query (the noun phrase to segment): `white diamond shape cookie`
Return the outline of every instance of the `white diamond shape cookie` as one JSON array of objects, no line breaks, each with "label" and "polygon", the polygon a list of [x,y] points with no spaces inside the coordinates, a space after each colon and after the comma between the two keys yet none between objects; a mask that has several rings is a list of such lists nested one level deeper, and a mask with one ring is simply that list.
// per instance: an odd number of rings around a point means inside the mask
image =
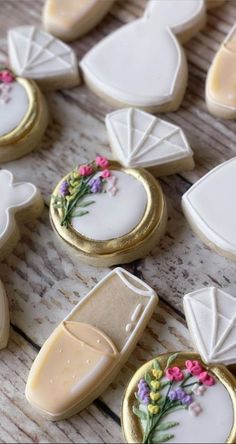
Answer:
[{"label": "white diamond shape cookie", "polygon": [[236,156],[230,160],[216,167],[197,182],[185,193],[182,199],[182,205],[184,213],[192,228],[201,238],[209,246],[221,254],[236,261],[236,209],[234,199],[235,199],[236,179]]},{"label": "white diamond shape cookie", "polygon": [[9,332],[10,322],[9,315],[8,302],[5,290],[3,285],[1,281],[0,282],[0,350],[6,347],[8,340],[9,336]]},{"label": "white diamond shape cookie", "polygon": [[43,202],[40,191],[31,183],[14,183],[14,179],[12,173],[7,170],[0,170],[0,188],[1,192],[0,207],[0,260],[3,260],[15,247],[20,237],[20,234],[18,226],[18,221],[27,221],[39,215],[43,208]]},{"label": "white diamond shape cookie", "polygon": [[215,287],[206,287],[184,296],[184,307],[186,318],[191,335],[197,349],[204,361],[209,364],[223,364],[228,365],[236,363],[236,298]]},{"label": "white diamond shape cookie", "polygon": [[57,39],[51,35],[32,26],[21,26],[9,30],[8,35],[8,43],[10,63],[13,71],[19,76],[36,80],[42,87],[55,89],[75,86],[79,83],[78,64],[75,54],[69,46]]},{"label": "white diamond shape cookie", "polygon": [[182,171],[191,170],[194,166],[193,153],[183,132],[179,127],[158,118],[152,115],[134,108],[125,108],[111,113],[106,116],[106,125],[114,158],[120,162],[124,167],[135,167],[150,168],[156,176],[172,174]]}]

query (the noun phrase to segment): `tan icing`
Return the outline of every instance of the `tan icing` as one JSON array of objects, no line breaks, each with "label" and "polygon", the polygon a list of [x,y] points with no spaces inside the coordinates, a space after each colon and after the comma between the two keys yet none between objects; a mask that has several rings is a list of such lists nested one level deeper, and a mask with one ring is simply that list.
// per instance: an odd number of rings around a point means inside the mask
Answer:
[{"label": "tan icing", "polygon": [[56,19],[58,24],[60,23],[64,26],[70,27],[70,26],[74,25],[76,20],[83,16],[88,10],[94,6],[95,1],[93,0],[50,0],[48,8],[48,13],[57,18]]},{"label": "tan icing", "polygon": [[[70,316],[70,320],[75,321],[89,323],[105,333],[112,341],[116,346],[119,351],[121,351],[127,340],[127,336],[126,325],[130,323],[131,318],[135,308],[139,304],[143,304],[143,310],[150,300],[149,298],[136,293],[126,286],[117,274],[115,274],[108,277],[101,287],[98,287],[93,293],[90,298],[86,299],[80,306],[78,311],[74,313]],[[134,286],[138,287],[136,281]],[[135,282],[129,282],[133,284]]]},{"label": "tan icing", "polygon": [[209,81],[209,92],[212,99],[221,104],[227,106],[232,107],[236,107],[236,74],[235,76],[236,68],[236,31],[226,43],[222,45],[218,53],[215,58],[210,74]]},{"label": "tan icing", "polygon": [[115,347],[107,337],[101,332],[89,325],[67,321],[60,324],[46,343],[41,354],[35,370],[30,376],[27,388],[27,394],[30,400],[43,410],[49,411],[53,414],[66,411],[70,407],[78,402],[78,399],[83,399],[91,388],[97,384],[97,381],[103,379],[115,364],[118,354]]}]

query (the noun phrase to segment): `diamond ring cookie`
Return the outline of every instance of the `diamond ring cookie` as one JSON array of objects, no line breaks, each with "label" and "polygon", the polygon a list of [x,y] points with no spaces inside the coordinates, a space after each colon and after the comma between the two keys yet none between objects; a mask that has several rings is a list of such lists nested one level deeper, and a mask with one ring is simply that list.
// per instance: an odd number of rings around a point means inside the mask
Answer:
[{"label": "diamond ring cookie", "polygon": [[38,85],[44,89],[56,89],[62,87],[74,86],[79,83],[77,60],[74,53],[68,46],[46,33],[39,30],[32,26],[24,26],[11,29],[8,33],[8,43],[10,68],[0,67],[0,163],[20,158],[31,151],[39,145],[48,124],[48,112],[46,103]]},{"label": "diamond ring cookie", "polygon": [[18,225],[21,222],[25,222],[39,216],[43,209],[43,200],[40,191],[31,183],[17,182],[15,183],[12,173],[7,170],[0,170],[0,187],[1,191],[0,208],[0,260],[2,260],[13,251],[20,238],[20,233]]},{"label": "diamond ring cookie", "polygon": [[210,248],[230,259],[236,261],[236,234],[235,230],[236,222],[236,215],[234,206],[232,201],[236,184],[236,156],[213,169],[193,185],[184,195],[182,199],[182,207],[187,220],[194,231]]},{"label": "diamond ring cookie", "polygon": [[208,6],[217,6],[219,2],[207,2],[203,0],[149,0],[144,15],[136,20],[123,26],[103,39],[88,52],[81,61],[81,67],[84,79],[89,88],[102,98],[106,100],[114,106],[131,106],[151,111],[166,112],[177,110],[182,102],[187,84],[188,70],[185,53],[181,43],[185,42],[197,33],[206,24],[206,10]]},{"label": "diamond ring cookie", "polygon": [[127,169],[114,162],[110,163],[105,157],[97,156],[95,161],[77,168],[62,179],[56,187],[53,193],[50,206],[50,217],[53,228],[59,237],[75,250],[79,259],[89,264],[97,266],[109,266],[129,262],[145,256],[158,242],[165,231],[167,216],[166,203],[160,186],[150,173],[142,169]]},{"label": "diamond ring cookie", "polygon": [[58,37],[65,41],[71,41],[80,37],[88,32],[97,25],[108,12],[115,0],[46,0],[43,12],[43,23],[46,30],[57,37]]},{"label": "diamond ring cookie", "polygon": [[80,301],[69,315],[54,331],[42,347],[31,369],[26,388],[26,396],[31,405],[40,413],[48,419],[53,421],[63,419],[77,413],[84,408],[100,395],[114,379],[134,348],[149,320],[156,306],[158,299],[154,291],[146,284],[136,277],[121,268],[117,268],[112,271],[84,298]]},{"label": "diamond ring cookie", "polygon": [[234,25],[220,47],[212,63],[208,73],[206,84],[206,100],[208,109],[212,114],[223,118],[234,119],[236,118],[236,104],[235,81],[236,53],[236,25]]},{"label": "diamond ring cookie", "polygon": [[1,281],[0,282],[0,350],[6,347],[8,342],[9,334],[10,323],[9,312],[7,296],[3,285]]},{"label": "diamond ring cookie", "polygon": [[152,174],[157,177],[190,170],[194,168],[193,154],[186,137],[181,128],[145,112],[134,108],[125,108],[108,114],[105,121],[110,143],[113,158],[121,163],[124,167],[131,168],[148,168]]}]

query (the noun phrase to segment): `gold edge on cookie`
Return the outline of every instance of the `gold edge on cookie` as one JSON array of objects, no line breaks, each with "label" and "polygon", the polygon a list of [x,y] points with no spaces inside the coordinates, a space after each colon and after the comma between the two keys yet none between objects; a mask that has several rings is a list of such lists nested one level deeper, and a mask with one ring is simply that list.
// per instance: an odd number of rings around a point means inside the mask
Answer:
[{"label": "gold edge on cookie", "polygon": [[6,145],[12,144],[23,138],[31,129],[36,122],[39,110],[38,101],[39,103],[39,96],[40,92],[35,82],[31,80],[25,79],[20,77],[16,77],[15,81],[21,84],[26,90],[29,101],[29,107],[27,112],[25,116],[17,127],[12,131],[5,135],[0,138],[0,147],[4,147]]},{"label": "gold edge on cookie", "polygon": [[[153,232],[161,223],[163,215],[165,211],[165,200],[159,183],[155,180],[151,174],[143,169],[138,169],[124,168],[117,162],[110,162],[110,170],[124,171],[126,174],[130,174],[142,183],[147,194],[147,205],[144,216],[138,225],[129,233],[119,238],[106,241],[98,241],[91,239],[85,237],[76,232],[70,225],[68,228],[61,226],[60,216],[60,212],[54,208],[53,200],[51,200],[50,207],[50,214],[52,223],[59,236],[76,249],[81,251],[86,254],[102,256],[114,254],[128,250],[134,246],[137,246]],[[57,195],[61,185],[68,177],[70,173],[59,182],[52,195]]]},{"label": "gold edge on cookie", "polygon": [[[132,411],[136,398],[135,394],[139,381],[152,370],[154,364],[157,359],[162,369],[168,367],[168,359],[172,357],[171,353],[164,353],[166,354],[159,355],[139,368],[132,378],[125,392],[122,404],[122,410],[121,417],[122,429],[125,441],[128,443],[139,443],[143,442],[143,432],[140,419]],[[236,404],[235,383],[235,379],[234,377],[227,368],[221,365],[208,365],[203,362],[199,354],[191,352],[178,352],[173,355],[174,359],[174,365],[178,366],[182,368],[186,362],[186,360],[190,360],[194,362],[198,362],[207,372],[209,372],[224,385],[229,394],[230,398],[232,402],[234,419],[232,427],[226,441],[228,443],[236,443]]]}]

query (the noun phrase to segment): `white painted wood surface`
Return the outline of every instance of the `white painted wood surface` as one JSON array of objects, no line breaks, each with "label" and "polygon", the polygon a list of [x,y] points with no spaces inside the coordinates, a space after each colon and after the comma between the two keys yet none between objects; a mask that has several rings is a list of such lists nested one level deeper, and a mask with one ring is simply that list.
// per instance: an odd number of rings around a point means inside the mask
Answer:
[{"label": "white painted wood surface", "polygon": [[[161,301],[138,346],[119,376],[101,398],[80,414],[67,421],[51,424],[34,413],[24,398],[25,383],[32,362],[39,348],[56,325],[108,270],[85,266],[59,248],[49,224],[47,205],[39,220],[22,227],[22,239],[13,253],[5,262],[0,264],[0,276],[8,293],[12,326],[9,347],[0,353],[0,442],[122,442],[119,418],[124,388],[135,369],[147,360],[161,352],[191,348],[191,343],[183,315],[182,298],[185,293],[206,285],[217,285],[236,293],[236,265],[212,252],[192,233],[183,216],[180,205],[181,196],[185,190],[208,170],[219,163],[236,154],[235,122],[217,120],[207,113],[204,98],[204,87],[207,69],[213,56],[224,36],[236,20],[236,0],[227,0],[223,7],[209,11],[207,27],[186,45],[189,64],[189,84],[184,101],[179,111],[165,116],[167,120],[182,126],[195,153],[196,167],[194,171],[160,180],[168,201],[169,219],[167,233],[159,246],[145,259],[129,265],[127,269],[142,277],[157,290]],[[51,113],[51,122],[40,148],[21,160],[4,165],[21,179],[33,181],[42,191],[47,204],[52,190],[58,179],[76,164],[93,158],[96,153],[108,153],[108,139],[104,124],[105,113],[113,110],[83,86],[74,89],[48,94],[47,98]],[[102,37],[123,24],[142,14],[146,0],[119,0],[109,14],[95,30],[72,45],[79,58]],[[1,0],[0,24],[1,62],[6,58],[6,32],[9,27],[24,24],[39,24],[43,0]]]}]

